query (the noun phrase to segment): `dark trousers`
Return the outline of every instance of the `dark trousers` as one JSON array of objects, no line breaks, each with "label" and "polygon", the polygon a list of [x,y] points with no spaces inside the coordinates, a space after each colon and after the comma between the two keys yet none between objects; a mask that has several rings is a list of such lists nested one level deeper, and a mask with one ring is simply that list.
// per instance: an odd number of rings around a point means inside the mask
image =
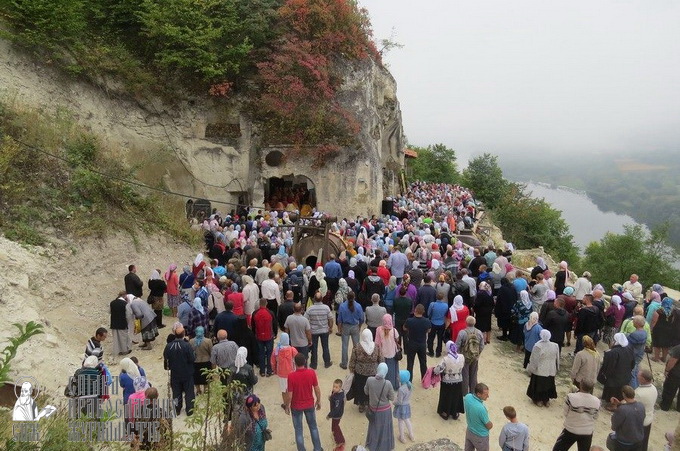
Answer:
[{"label": "dark trousers", "polygon": [[410,380],[412,383],[414,374],[413,369],[416,354],[418,357],[420,369],[421,381],[427,371],[427,365],[426,344],[415,344],[409,343],[407,350],[407,369],[410,374]]},{"label": "dark trousers", "polygon": [[341,445],[345,443],[345,439],[340,427],[340,423],[341,419],[339,418],[333,418],[331,424],[331,431],[336,445]]},{"label": "dark trousers", "polygon": [[530,359],[531,353],[531,351],[527,351],[525,348],[525,355],[524,359],[523,366],[525,369],[527,367]]},{"label": "dark trousers", "polygon": [[175,406],[176,413],[178,416],[183,406],[182,397],[183,394],[186,404],[186,411],[187,415],[191,415],[193,412],[194,400],[195,396],[193,376],[187,379],[179,380],[171,377],[171,387],[173,399]]},{"label": "dark trousers", "polygon": [[680,376],[674,375],[669,374],[669,375],[664,382],[662,391],[662,395],[660,403],[660,408],[664,411],[668,411],[671,407],[674,398],[677,396],[676,410],[680,411],[680,394],[679,390],[680,386]]},{"label": "dark trousers", "polygon": [[267,308],[273,312],[275,319],[277,316],[278,308],[278,304],[276,300],[277,299],[268,299],[267,302]]},{"label": "dark trousers", "polygon": [[300,353],[306,356],[307,358],[309,350],[309,346],[295,346],[295,347],[299,354]]},{"label": "dark trousers", "polygon": [[427,345],[428,352],[431,354],[433,353],[435,336],[438,340],[436,353],[438,357],[441,354],[443,345],[445,326],[443,325],[432,325],[428,336]]},{"label": "dark trousers", "polygon": [[324,363],[327,367],[331,364],[331,360],[329,348],[329,336],[328,332],[323,334],[312,334],[311,358],[310,365],[311,369],[316,369],[318,360],[318,347],[319,339],[321,342],[322,352]]},{"label": "dark trousers", "polygon": [[260,374],[269,373],[273,373],[271,362],[270,358],[272,353],[273,347],[273,339],[271,340],[263,341],[257,340],[259,351],[259,361]]},{"label": "dark trousers", "polygon": [[367,326],[367,328],[371,333],[374,340],[375,340],[376,333],[377,327],[373,327]]},{"label": "dark trousers", "polygon": [[651,430],[652,424],[651,424],[647,426],[644,426],[644,437],[643,441],[641,445],[641,450],[644,451],[648,451],[648,445],[651,432]]},{"label": "dark trousers", "polygon": [[565,429],[563,429],[554,446],[552,451],[567,451],[571,448],[574,443],[577,443],[577,447],[578,451],[589,451],[591,446],[592,439],[592,435],[580,435],[574,434],[570,432]]},{"label": "dark trousers", "polygon": [[154,310],[154,312],[156,315],[156,323],[157,327],[161,327],[162,325],[163,315],[163,311],[161,310]]}]

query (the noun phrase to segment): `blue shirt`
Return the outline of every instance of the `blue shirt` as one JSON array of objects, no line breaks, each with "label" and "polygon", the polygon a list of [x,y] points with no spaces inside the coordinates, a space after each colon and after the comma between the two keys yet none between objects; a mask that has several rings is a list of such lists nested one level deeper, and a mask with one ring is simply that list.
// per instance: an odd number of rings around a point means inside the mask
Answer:
[{"label": "blue shirt", "polygon": [[189,314],[192,308],[191,304],[185,301],[178,306],[177,310],[178,320],[184,327],[188,327],[189,323]]},{"label": "blue shirt", "polygon": [[389,256],[387,263],[387,267],[391,270],[391,274],[397,278],[397,279],[402,278],[409,266],[408,259],[406,255],[400,252],[396,252]]},{"label": "blue shirt", "polygon": [[364,322],[364,316],[363,311],[361,306],[358,302],[354,301],[354,312],[350,312],[348,305],[348,301],[344,301],[340,306],[338,313],[338,318],[337,320],[338,324],[356,325],[360,324]]},{"label": "blue shirt", "polygon": [[432,324],[436,326],[440,326],[444,325],[445,320],[448,310],[449,310],[448,303],[446,302],[437,301],[437,302],[430,303],[428,310],[428,316]]},{"label": "blue shirt", "polygon": [[327,262],[324,267],[324,271],[326,278],[338,279],[343,278],[341,265],[335,260],[330,260],[332,261]]},{"label": "blue shirt", "polygon": [[528,286],[528,282],[524,278],[520,277],[517,277],[513,282],[514,287],[517,292],[518,293],[519,293],[524,290],[527,290]]},{"label": "blue shirt", "polygon": [[534,346],[540,339],[540,333],[543,329],[542,325],[536,324],[529,330],[527,330],[526,327],[523,327],[524,335],[524,346],[525,350],[531,352]]},{"label": "blue shirt", "polygon": [[484,405],[482,400],[472,393],[469,393],[464,396],[464,406],[467,428],[474,434],[481,437],[489,437],[489,431],[486,426],[489,421],[488,411]]},{"label": "blue shirt", "polygon": [[396,297],[398,287],[394,287],[396,288],[392,290],[387,290],[385,296],[383,300],[385,304],[386,307],[392,307],[394,303],[394,300]]}]

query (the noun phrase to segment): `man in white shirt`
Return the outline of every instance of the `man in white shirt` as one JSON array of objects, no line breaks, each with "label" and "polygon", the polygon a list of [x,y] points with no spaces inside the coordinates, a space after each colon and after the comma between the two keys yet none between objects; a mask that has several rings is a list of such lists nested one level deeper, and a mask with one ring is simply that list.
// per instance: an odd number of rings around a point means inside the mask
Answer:
[{"label": "man in white shirt", "polygon": [[272,311],[276,316],[278,308],[281,302],[281,294],[278,283],[275,280],[275,272],[270,270],[268,273],[268,279],[263,281],[261,285],[262,298],[267,299],[267,308]]},{"label": "man in white shirt", "polygon": [[630,277],[629,281],[626,281],[623,285],[623,290],[631,293],[635,299],[639,302],[642,300],[642,285],[638,281],[638,275],[633,273]]},{"label": "man in white shirt", "polygon": [[638,402],[642,403],[645,409],[645,416],[643,424],[644,428],[644,439],[642,445],[642,451],[647,451],[650,434],[654,416],[654,407],[658,396],[658,392],[656,388],[652,383],[652,373],[647,369],[641,369],[638,373],[637,377],[640,385],[635,390],[635,398]]},{"label": "man in white shirt", "polygon": [[591,275],[588,271],[585,271],[580,278],[578,278],[574,285],[574,296],[577,301],[582,301],[584,296],[587,294],[591,294],[592,290]]},{"label": "man in white shirt", "polygon": [[261,286],[263,282],[267,280],[270,269],[269,261],[267,260],[263,260],[262,263],[262,267],[261,267],[256,271],[255,276],[255,282],[259,285]]},{"label": "man in white shirt", "polygon": [[468,270],[464,268],[465,269],[461,269],[463,276],[461,280],[467,283],[470,287],[470,298],[473,299],[476,297],[477,292],[476,285],[476,281],[474,278],[470,277],[469,272]]}]

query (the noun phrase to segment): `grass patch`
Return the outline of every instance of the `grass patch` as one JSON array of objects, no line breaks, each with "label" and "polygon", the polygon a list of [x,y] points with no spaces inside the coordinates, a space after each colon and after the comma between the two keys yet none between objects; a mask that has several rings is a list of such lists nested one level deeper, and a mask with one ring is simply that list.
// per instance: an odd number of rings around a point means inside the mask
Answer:
[{"label": "grass patch", "polygon": [[31,245],[46,244],[45,227],[76,237],[101,237],[112,231],[127,231],[134,237],[139,230],[150,233],[162,230],[178,240],[193,245],[200,244],[202,236],[190,230],[185,219],[183,201],[179,198],[135,187],[118,179],[136,179],[134,171],[112,155],[119,154],[113,149],[105,149],[96,137],[77,126],[66,111],[61,111],[52,115],[24,108],[10,101],[0,100],[0,229],[9,239]]}]

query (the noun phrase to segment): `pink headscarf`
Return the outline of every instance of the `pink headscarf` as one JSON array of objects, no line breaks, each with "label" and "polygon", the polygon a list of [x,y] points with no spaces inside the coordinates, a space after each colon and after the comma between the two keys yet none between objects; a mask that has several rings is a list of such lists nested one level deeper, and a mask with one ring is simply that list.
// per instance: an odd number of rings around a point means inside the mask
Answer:
[{"label": "pink headscarf", "polygon": [[170,265],[168,271],[166,272],[164,276],[166,281],[170,281],[169,280],[171,276],[171,273],[177,269],[177,265],[173,263],[173,264]]}]

